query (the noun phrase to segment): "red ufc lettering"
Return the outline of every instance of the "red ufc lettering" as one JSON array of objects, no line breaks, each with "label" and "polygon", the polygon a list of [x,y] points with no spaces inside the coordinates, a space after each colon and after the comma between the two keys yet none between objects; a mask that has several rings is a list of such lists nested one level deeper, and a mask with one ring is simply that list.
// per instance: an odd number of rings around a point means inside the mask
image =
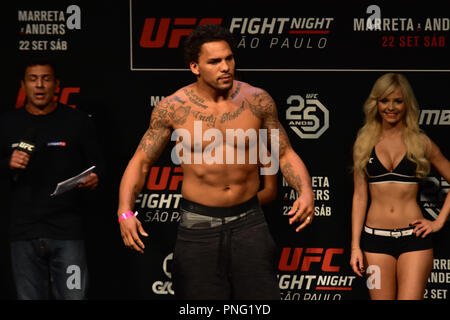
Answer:
[{"label": "red ufc lettering", "polygon": [[[146,18],[144,24],[140,39],[140,46],[144,48],[161,48],[165,45],[171,24],[171,18],[161,18],[156,33],[154,31],[156,22],[156,18]],[[170,33],[168,44],[168,48],[178,48],[180,43],[181,37],[187,36],[192,32],[194,28],[173,28]],[[173,26],[195,26],[197,22],[198,18],[175,18],[173,22]],[[212,24],[220,25],[222,22],[222,18],[202,18],[197,25]]]},{"label": "red ufc lettering", "polygon": [[290,264],[288,264],[291,248],[283,248],[281,256],[278,267],[280,271],[293,271],[297,270],[301,257],[303,249],[304,248],[295,248],[294,251],[292,259]]},{"label": "red ufc lettering", "polygon": [[[59,97],[59,102],[65,104],[66,104],[70,107],[75,108],[78,106],[74,105],[68,105],[69,98],[71,94],[80,93],[80,87],[66,87],[61,90],[59,87],[55,92],[54,101],[58,101],[58,96],[57,94],[61,92],[60,96]],[[20,88],[17,96],[15,108],[17,109],[23,107],[25,104],[26,99],[26,95],[25,91],[21,88]]]},{"label": "red ufc lettering", "polygon": [[69,107],[76,108],[76,105],[68,105],[69,97],[72,94],[81,92],[79,87],[65,87],[67,88],[63,88],[61,93],[60,95],[60,99],[59,101],[64,104],[67,104]]},{"label": "red ufc lettering", "polygon": [[[152,167],[150,170],[147,183],[147,190],[166,190],[168,185],[169,186],[168,190],[178,190],[178,188],[183,179],[183,175],[177,175],[171,174],[171,172],[176,173],[182,173],[182,167],[174,167],[172,172],[172,167],[163,167],[162,170],[161,175],[158,183],[158,178],[160,167]],[[170,185],[169,182],[169,177],[170,178]]]},{"label": "red ufc lettering", "polygon": [[[324,256],[323,254],[324,248],[306,248],[304,252],[303,260],[301,264],[300,271],[310,271],[312,263],[318,263],[322,262],[321,270],[327,272],[337,272],[340,270],[340,266],[332,266],[331,263],[334,255],[343,253],[344,249],[340,248],[330,248],[326,250]],[[289,258],[291,254],[291,248],[283,248],[280,259],[278,267],[280,271],[294,271],[298,269],[300,265],[301,257],[303,252],[303,248],[294,248],[291,260],[289,264]],[[323,261],[321,260],[323,255]]]},{"label": "red ufc lettering", "polygon": [[339,272],[340,268],[339,266],[331,266],[331,262],[334,254],[343,254],[344,250],[343,248],[328,248],[326,252],[324,258],[322,268],[323,271],[330,272]]},{"label": "red ufc lettering", "polygon": [[[309,271],[312,262],[320,262],[321,260],[321,256],[304,256],[303,261],[301,268],[301,271]],[[305,251],[305,253],[316,254],[322,254],[323,250],[323,248],[307,248]]]}]

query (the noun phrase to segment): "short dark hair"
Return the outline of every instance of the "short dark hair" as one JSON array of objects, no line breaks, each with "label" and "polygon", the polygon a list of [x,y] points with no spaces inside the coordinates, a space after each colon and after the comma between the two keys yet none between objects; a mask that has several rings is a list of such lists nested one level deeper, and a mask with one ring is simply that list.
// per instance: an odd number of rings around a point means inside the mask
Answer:
[{"label": "short dark hair", "polygon": [[184,43],[184,59],[186,64],[189,65],[191,61],[198,62],[198,59],[201,47],[204,43],[216,41],[226,41],[230,47],[233,53],[235,52],[235,46],[233,36],[230,31],[219,25],[211,24],[206,24],[197,27],[187,38]]},{"label": "short dark hair", "polygon": [[39,65],[40,66],[49,66],[52,68],[55,79],[59,79],[57,72],[57,69],[54,62],[50,59],[43,57],[34,57],[30,58],[26,61],[25,62],[23,70],[23,77],[24,79],[27,68]]}]

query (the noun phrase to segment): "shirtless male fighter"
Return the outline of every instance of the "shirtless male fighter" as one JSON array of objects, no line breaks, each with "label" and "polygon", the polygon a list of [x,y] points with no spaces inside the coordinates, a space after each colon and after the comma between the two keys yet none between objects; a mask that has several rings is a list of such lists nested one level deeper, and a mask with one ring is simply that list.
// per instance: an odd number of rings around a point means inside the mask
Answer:
[{"label": "shirtless male fighter", "polygon": [[[299,195],[290,212],[289,224],[297,223],[296,232],[310,224],[314,215],[314,196],[308,171],[300,157],[293,151],[286,133],[278,119],[276,106],[270,95],[265,91],[234,79],[235,65],[232,34],[227,30],[217,25],[204,25],[196,28],[185,41],[185,56],[191,70],[198,80],[162,100],[153,110],[149,127],[125,171],[120,185],[118,213],[122,237],[126,246],[143,253],[144,245],[138,235],[147,236],[140,222],[131,212],[150,168],[158,158],[168,142],[172,139],[184,147],[178,153],[183,171],[182,196],[180,207],[181,218],[178,231],[172,271],[176,298],[181,299],[280,299],[275,267],[276,246],[270,234],[262,211],[257,199],[260,166],[257,161],[249,161],[250,137],[245,137],[245,163],[235,160],[240,149],[234,138],[221,144],[218,138],[227,136],[228,131],[247,132],[266,129],[268,142],[273,141],[271,133],[278,133],[277,155],[282,174]],[[205,133],[214,128],[214,141],[203,138],[202,143],[195,142],[199,130]],[[208,161],[204,154],[208,152],[216,161]],[[178,139],[172,132],[185,132]],[[216,146],[215,153],[208,149],[212,143]],[[227,158],[230,151],[233,157]]]}]

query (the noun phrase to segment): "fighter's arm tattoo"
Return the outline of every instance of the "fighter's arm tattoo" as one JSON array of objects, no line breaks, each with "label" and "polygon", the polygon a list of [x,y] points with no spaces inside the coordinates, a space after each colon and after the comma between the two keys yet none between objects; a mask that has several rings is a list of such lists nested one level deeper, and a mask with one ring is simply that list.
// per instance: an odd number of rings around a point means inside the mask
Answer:
[{"label": "fighter's arm tattoo", "polygon": [[294,166],[290,161],[282,161],[284,155],[288,152],[292,151],[288,136],[284,128],[279,121],[278,114],[275,102],[269,94],[263,90],[259,90],[247,101],[250,110],[257,118],[261,119],[263,128],[268,130],[268,141],[271,141],[271,135],[272,129],[278,129],[279,143],[279,152],[280,168],[287,182],[300,194],[302,189],[302,185],[300,176]]},{"label": "fighter's arm tattoo", "polygon": [[283,175],[291,187],[293,187],[300,195],[302,190],[302,185],[300,176],[296,173],[291,163],[285,163],[282,167],[280,163],[280,165]]},{"label": "fighter's arm tattoo", "polygon": [[176,124],[181,125],[185,123],[190,111],[190,106],[185,106],[183,100],[181,100],[176,96],[170,99],[165,99],[156,105],[152,113],[149,127],[141,140],[138,148],[146,154],[150,163],[154,163],[158,158],[164,149],[167,143],[170,139],[172,128],[172,124]]},{"label": "fighter's arm tattoo", "polygon": [[278,119],[278,115],[275,102],[267,92],[261,90],[255,93],[254,93],[251,99],[247,99],[250,111],[258,118],[262,121],[262,128],[268,130],[268,141],[271,141],[270,137],[271,129],[279,129],[279,153],[281,158],[287,150],[291,148],[289,140],[285,130],[281,124]]},{"label": "fighter's arm tattoo", "polygon": [[170,122],[168,118],[168,109],[167,104],[163,103],[159,103],[154,109],[152,113],[150,122],[149,127],[142,138],[139,145],[138,149],[143,151],[146,155],[150,163],[154,163],[157,159],[161,153],[165,146],[170,136],[171,131],[169,125]]}]

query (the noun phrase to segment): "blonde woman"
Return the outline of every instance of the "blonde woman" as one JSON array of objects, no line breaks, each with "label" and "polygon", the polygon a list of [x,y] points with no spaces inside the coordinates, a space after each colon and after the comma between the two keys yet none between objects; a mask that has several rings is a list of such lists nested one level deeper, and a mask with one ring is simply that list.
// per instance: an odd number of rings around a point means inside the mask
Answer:
[{"label": "blonde woman", "polygon": [[425,219],[416,200],[419,180],[427,175],[432,164],[447,181],[450,181],[450,163],[443,155],[437,146],[419,129],[418,122],[419,111],[414,94],[407,79],[401,74],[388,73],[382,76],[376,81],[364,106],[365,124],[359,131],[353,148],[354,168],[354,190],[352,206],[352,235],[350,264],[357,275],[362,276],[367,268],[368,284],[371,299],[405,299],[410,300],[423,299],[426,283],[432,267],[433,253],[431,234],[441,229],[448,217],[450,210],[450,197],[448,193],[437,220],[432,221]]}]

